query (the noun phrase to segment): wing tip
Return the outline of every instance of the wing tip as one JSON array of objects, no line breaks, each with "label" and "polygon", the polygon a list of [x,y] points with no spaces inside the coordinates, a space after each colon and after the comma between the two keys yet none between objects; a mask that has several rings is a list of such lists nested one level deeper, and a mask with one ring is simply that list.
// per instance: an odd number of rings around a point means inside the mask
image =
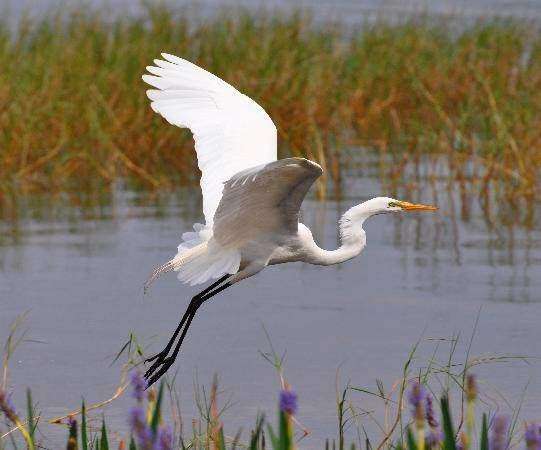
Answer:
[{"label": "wing tip", "polygon": [[157,89],[149,89],[145,92],[147,96],[151,101],[157,100],[156,99],[156,95],[161,91]]},{"label": "wing tip", "polygon": [[181,62],[182,60],[182,59],[175,55],[170,54],[166,52],[161,52],[161,55],[165,60],[174,64],[178,64],[180,59]]},{"label": "wing tip", "polygon": [[306,158],[302,157],[292,157],[291,159],[295,160],[295,161],[301,165],[317,174],[319,176],[323,174],[323,170],[321,166],[317,163],[316,162]]},{"label": "wing tip", "polygon": [[142,77],[141,77],[144,82],[152,86],[154,86],[154,81],[155,81],[157,77],[149,74],[143,74]]}]

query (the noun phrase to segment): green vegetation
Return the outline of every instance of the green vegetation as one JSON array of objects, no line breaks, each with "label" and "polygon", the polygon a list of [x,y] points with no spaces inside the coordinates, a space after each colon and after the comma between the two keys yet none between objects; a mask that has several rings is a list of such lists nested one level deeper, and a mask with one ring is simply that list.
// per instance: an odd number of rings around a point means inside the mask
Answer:
[{"label": "green vegetation", "polygon": [[[451,181],[473,180],[481,193],[495,187],[498,196],[510,202],[532,199],[537,193],[541,160],[541,36],[537,28],[519,22],[495,20],[461,28],[429,18],[413,19],[401,24],[371,23],[354,30],[334,25],[314,25],[306,14],[280,15],[265,13],[253,15],[239,10],[203,20],[168,9],[149,7],[143,17],[111,17],[89,10],[54,14],[36,21],[22,19],[13,33],[4,24],[0,30],[0,209],[4,215],[16,209],[24,194],[43,193],[57,199],[61,193],[78,202],[81,193],[96,199],[111,192],[115,182],[122,181],[131,188],[170,189],[197,181],[190,134],[169,125],[150,111],[141,74],[162,50],[192,60],[227,80],[260,103],[273,118],[279,130],[281,156],[302,155],[321,162],[332,182],[338,187],[348,154],[344,148],[374,149],[393,164],[382,165],[382,174],[399,180],[406,166],[425,154],[445,156]],[[324,181],[317,192],[325,196]]]},{"label": "green vegetation", "polygon": [[[277,354],[269,339],[270,352],[259,352],[275,369],[280,383],[277,424],[260,413],[248,434],[239,430],[230,435],[224,422],[223,414],[230,404],[221,405],[217,376],[208,390],[196,381],[194,399],[200,414],[191,420],[191,428],[183,421],[174,380],[165,376],[163,384],[148,389],[140,371],[144,357],[144,349],[133,334],[113,359],[113,364],[124,358],[119,386],[111,398],[92,405],[82,404],[81,408],[55,418],[47,418],[37,409],[28,390],[26,397],[26,417],[19,415],[12,401],[17,391],[12,391],[8,379],[9,362],[17,346],[25,340],[26,333],[21,329],[25,314],[14,322],[5,345],[0,390],[0,417],[5,423],[0,422],[0,450],[23,448],[47,448],[47,440],[39,426],[46,421],[66,428],[67,450],[106,450],[112,448],[135,450],[210,449],[291,450],[303,447],[348,450],[503,450],[527,446],[528,450],[538,450],[541,445],[541,425],[534,422],[521,423],[520,414],[526,391],[513,403],[499,392],[491,392],[488,385],[483,383],[487,391],[479,388],[477,377],[471,372],[475,366],[528,359],[522,356],[470,355],[476,331],[478,316],[471,337],[463,343],[457,334],[448,339],[420,339],[413,347],[404,364],[400,375],[389,387],[377,379],[375,388],[356,386],[349,382],[341,387],[337,375],[336,398],[337,432],[335,438],[316,443],[302,421],[311,419],[302,409],[309,399],[299,403],[295,391],[287,381],[283,368],[284,355]],[[122,395],[130,395],[132,406],[126,413],[127,430],[120,432],[109,427],[103,408]],[[427,343],[431,349],[427,361],[419,357],[420,347]],[[366,399],[376,400],[382,411],[373,410],[373,403],[366,409]],[[458,344],[467,352],[461,357],[456,355]],[[440,346],[449,347],[440,355],[437,350]],[[366,424],[375,425],[374,430],[367,431]],[[502,403],[495,402],[495,393]]]}]

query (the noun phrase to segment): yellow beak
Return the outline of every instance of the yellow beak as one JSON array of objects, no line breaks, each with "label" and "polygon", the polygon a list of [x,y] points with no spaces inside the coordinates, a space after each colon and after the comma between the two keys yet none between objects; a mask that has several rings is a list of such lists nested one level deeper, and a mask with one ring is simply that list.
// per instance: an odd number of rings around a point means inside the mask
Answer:
[{"label": "yellow beak", "polygon": [[434,211],[438,209],[437,207],[428,205],[420,204],[416,204],[403,201],[402,200],[399,204],[399,205],[403,210],[408,211]]}]

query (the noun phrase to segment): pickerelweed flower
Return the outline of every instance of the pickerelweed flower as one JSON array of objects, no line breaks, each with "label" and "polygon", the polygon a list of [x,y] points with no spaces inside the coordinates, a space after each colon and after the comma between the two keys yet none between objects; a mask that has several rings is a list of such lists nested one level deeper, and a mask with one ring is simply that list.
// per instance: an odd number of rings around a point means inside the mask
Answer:
[{"label": "pickerelweed flower", "polygon": [[541,429],[539,424],[534,423],[526,424],[524,437],[526,444],[528,450],[541,450]]},{"label": "pickerelweed flower", "polygon": [[279,407],[281,411],[291,415],[295,415],[297,410],[297,396],[295,392],[290,390],[282,390],[280,393]]},{"label": "pickerelweed flower", "polygon": [[133,390],[132,396],[139,402],[143,401],[145,389],[147,388],[147,383],[145,379],[141,375],[138,371],[132,371],[130,375],[130,379]]},{"label": "pickerelweed flower", "polygon": [[434,430],[439,426],[439,422],[437,421],[433,406],[433,401],[431,396],[427,394],[425,403],[426,407],[426,419],[430,427]]},{"label": "pickerelweed flower", "polygon": [[165,427],[161,427],[158,431],[157,443],[156,448],[158,450],[172,450],[173,446],[173,440],[172,433],[170,427],[166,426]]},{"label": "pickerelweed flower", "polygon": [[153,450],[154,444],[154,437],[152,431],[148,425],[145,420],[145,414],[143,408],[139,406],[135,406],[130,410],[129,419],[129,423],[131,431],[135,435],[139,450]]},{"label": "pickerelweed flower", "polygon": [[71,428],[75,426],[76,426],[76,421],[73,416],[69,416],[67,420],[68,424],[69,427]]},{"label": "pickerelweed flower", "polygon": [[443,439],[443,434],[441,430],[433,429],[427,434],[426,438],[426,442],[427,446],[429,449],[434,448],[439,448],[439,446]]},{"label": "pickerelweed flower", "polygon": [[426,397],[426,389],[417,381],[412,383],[408,396],[408,400],[412,408],[412,414],[418,423],[418,424],[422,424],[424,420],[424,405]]},{"label": "pickerelweed flower", "polygon": [[491,431],[489,441],[489,450],[505,450],[507,447],[507,438],[508,424],[509,420],[507,416],[499,414],[494,416],[492,422]]}]

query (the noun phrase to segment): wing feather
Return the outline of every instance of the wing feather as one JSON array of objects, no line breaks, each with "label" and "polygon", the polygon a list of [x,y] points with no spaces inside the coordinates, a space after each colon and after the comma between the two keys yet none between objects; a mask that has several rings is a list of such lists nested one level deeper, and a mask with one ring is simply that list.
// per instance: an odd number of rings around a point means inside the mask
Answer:
[{"label": "wing feather", "polygon": [[241,248],[244,244],[296,233],[298,228],[300,206],[305,196],[312,184],[322,173],[321,167],[314,162],[301,158],[287,158],[240,172],[225,183],[223,195],[214,218],[213,238],[224,248]]},{"label": "wing feather", "polygon": [[224,183],[238,172],[251,167],[275,161],[277,156],[277,133],[275,125],[261,106],[218,77],[190,62],[175,56],[163,53],[164,60],[158,59],[154,61],[155,66],[146,67],[149,74],[143,75],[143,80],[155,88],[147,91],[153,110],[164,117],[171,124],[192,130],[199,167],[202,173],[201,186],[203,197],[203,210],[207,228],[212,227],[213,218],[221,198]]}]

